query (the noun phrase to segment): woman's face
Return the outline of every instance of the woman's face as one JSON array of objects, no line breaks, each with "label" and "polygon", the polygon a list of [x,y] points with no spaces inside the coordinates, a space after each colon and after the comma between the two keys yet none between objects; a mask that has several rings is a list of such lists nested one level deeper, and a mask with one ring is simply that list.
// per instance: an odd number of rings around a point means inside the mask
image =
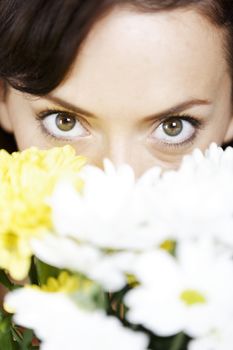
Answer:
[{"label": "woman's face", "polygon": [[45,149],[55,146],[61,146],[68,143],[74,146],[77,152],[88,157],[90,163],[101,166],[103,158],[110,158],[115,164],[128,163],[133,166],[138,176],[153,165],[159,165],[165,169],[177,167],[183,156],[197,147],[204,150],[212,141],[221,144],[229,140],[233,134],[232,101],[232,87],[230,75],[223,47],[224,43],[223,32],[195,11],[179,10],[149,14],[133,12],[126,9],[115,9],[93,27],[82,48],[66,80],[46,97],[40,98],[23,94],[10,88],[6,100],[1,102],[1,122],[5,129],[14,133],[20,150],[33,146]]}]

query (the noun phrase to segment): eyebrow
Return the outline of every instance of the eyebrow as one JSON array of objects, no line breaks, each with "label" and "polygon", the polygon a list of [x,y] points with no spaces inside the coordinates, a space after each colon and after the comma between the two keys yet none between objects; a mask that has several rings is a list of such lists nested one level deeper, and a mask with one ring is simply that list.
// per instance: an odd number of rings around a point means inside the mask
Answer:
[{"label": "eyebrow", "polygon": [[96,118],[96,116],[92,113],[80,107],[76,106],[57,97],[52,96],[48,95],[44,97],[47,100],[51,101],[60,106],[66,109],[74,112],[77,113],[84,115],[91,118]]},{"label": "eyebrow", "polygon": [[[179,113],[180,113],[185,110],[189,109],[194,106],[206,105],[210,105],[212,103],[208,100],[196,99],[193,99],[186,101],[168,109],[162,112],[150,115],[143,118],[144,120],[148,121],[156,119],[159,119],[165,116],[173,115]],[[76,106],[57,97],[48,95],[44,97],[45,99],[51,101],[60,106],[76,113],[78,113],[90,118],[96,118],[96,115],[80,107]]]},{"label": "eyebrow", "polygon": [[196,99],[192,99],[179,104],[166,110],[162,112],[145,117],[145,120],[149,121],[152,120],[156,119],[160,119],[166,116],[171,116],[182,112],[186,110],[192,108],[190,107],[205,105],[209,105],[212,103],[208,100]]}]

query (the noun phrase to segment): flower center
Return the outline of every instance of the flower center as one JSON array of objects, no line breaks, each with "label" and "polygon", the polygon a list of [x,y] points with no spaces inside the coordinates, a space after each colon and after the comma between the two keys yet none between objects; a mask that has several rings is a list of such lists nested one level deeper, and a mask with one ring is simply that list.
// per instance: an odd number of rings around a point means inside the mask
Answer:
[{"label": "flower center", "polygon": [[160,246],[160,248],[172,254],[175,250],[176,245],[175,241],[171,240],[165,240]]},{"label": "flower center", "polygon": [[191,306],[198,304],[203,304],[207,302],[207,301],[204,295],[199,292],[195,290],[193,290],[189,289],[191,290],[186,290],[181,293],[180,297],[181,299],[186,305]]},{"label": "flower center", "polygon": [[3,244],[4,248],[10,251],[15,250],[17,249],[18,245],[18,236],[12,232],[7,232],[9,233],[3,234]]}]

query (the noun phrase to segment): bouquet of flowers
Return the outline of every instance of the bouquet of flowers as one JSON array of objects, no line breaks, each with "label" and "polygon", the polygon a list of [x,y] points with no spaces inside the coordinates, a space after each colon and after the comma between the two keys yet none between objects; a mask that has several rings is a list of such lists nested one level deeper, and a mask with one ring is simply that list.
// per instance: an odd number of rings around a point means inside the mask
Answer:
[{"label": "bouquet of flowers", "polygon": [[232,349],[233,316],[233,148],[228,148],[224,151],[213,143],[204,154],[199,150],[195,150],[192,155],[185,157],[179,169],[163,173],[159,167],[152,168],[137,180],[133,171],[127,164],[116,169],[110,161],[105,161],[103,170],[86,164],[85,158],[77,156],[70,146],[43,151],[34,148],[10,155],[2,150],[0,155],[0,282],[9,291],[5,297],[0,317],[0,350],[28,349],[55,350],[120,350],[228,350]]}]

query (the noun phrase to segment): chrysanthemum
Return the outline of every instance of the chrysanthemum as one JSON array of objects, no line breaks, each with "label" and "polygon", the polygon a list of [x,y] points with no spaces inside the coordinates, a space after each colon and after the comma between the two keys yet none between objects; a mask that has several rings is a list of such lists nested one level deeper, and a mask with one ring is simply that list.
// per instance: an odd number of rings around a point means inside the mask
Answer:
[{"label": "chrysanthemum", "polygon": [[225,244],[233,246],[233,181],[233,148],[228,148],[225,152],[215,144],[212,144],[208,150],[204,153],[199,150],[195,150],[192,155],[186,156],[183,161],[180,168],[176,171],[169,171],[165,173],[154,190],[151,191],[151,205],[154,211],[154,218],[155,222],[159,218],[163,226],[163,230],[168,236],[168,238],[178,239],[185,239],[202,237],[203,235],[215,238]]},{"label": "chrysanthemum", "polygon": [[151,206],[149,192],[153,186],[152,181],[156,183],[159,179],[160,171],[158,168],[150,172],[150,177],[147,173],[137,180],[131,167],[127,165],[123,165],[116,169],[110,161],[104,161],[104,170],[89,166],[83,169],[81,173],[85,183],[81,192],[79,193],[72,188],[69,183],[61,183],[56,189],[50,201],[53,213],[53,222],[57,232],[62,236],[69,236],[80,241],[105,249],[116,249],[141,250],[155,245],[161,241],[161,232],[158,219],[156,226],[151,227]]},{"label": "chrysanthemum", "polygon": [[126,277],[127,267],[134,262],[134,253],[155,245],[162,241],[161,231],[157,228],[150,226],[150,204],[147,200],[149,191],[159,179],[159,170],[155,169],[143,176],[140,180],[136,180],[132,168],[124,165],[117,169],[107,160],[104,164],[104,170],[94,167],[88,166],[81,171],[79,176],[83,177],[84,185],[80,193],[68,182],[63,182],[58,185],[50,200],[53,213],[54,234],[39,241],[33,241],[33,251],[40,260],[59,268],[64,268],[83,273],[102,284],[106,290],[113,292],[123,288],[127,282]]},{"label": "chrysanthemum", "polygon": [[54,292],[54,285],[57,287],[56,281],[50,282],[53,291],[43,291],[33,288],[26,288],[12,292],[5,299],[5,303],[8,309],[15,312],[14,320],[19,325],[33,329],[42,342],[40,348],[42,350],[65,350],[81,349],[86,350],[98,349],[101,350],[116,350],[120,349],[125,350],[131,349],[138,350],[147,350],[148,339],[144,334],[135,332],[122,326],[119,320],[106,315],[104,311],[97,308],[90,310],[86,307],[85,297],[77,303],[73,288],[75,285],[75,277],[69,282],[70,277],[62,275],[61,287],[68,283],[72,287],[65,290],[59,288]]},{"label": "chrysanthemum", "polygon": [[126,274],[127,270],[134,262],[136,256],[128,252],[121,252],[111,253],[102,251],[95,247],[87,244],[82,244],[71,239],[54,235],[47,235],[42,239],[32,241],[32,248],[36,256],[41,260],[51,265],[61,269],[69,269],[69,270],[84,274],[101,285],[107,292],[114,292],[123,288],[127,284]]},{"label": "chrysanthemum", "polygon": [[170,336],[180,332],[183,332],[194,338],[206,336],[222,329],[229,323],[233,323],[233,306],[232,302],[233,288],[233,283],[232,279],[233,271],[233,263],[231,258],[228,254],[220,253],[213,243],[209,241],[201,241],[199,242],[181,242],[177,249],[177,259],[165,252],[160,251],[145,253],[132,268],[137,279],[140,285],[126,295],[125,301],[127,306],[129,307],[128,318],[132,323],[141,324],[156,334],[162,336]]},{"label": "chrysanthemum", "polygon": [[38,237],[46,230],[51,229],[52,225],[50,208],[46,201],[47,197],[51,194],[57,181],[61,178],[68,178],[73,180],[75,185],[80,188],[82,182],[78,177],[78,173],[85,161],[83,157],[79,157],[75,156],[75,152],[69,145],[62,148],[56,148],[46,151],[40,150],[33,148],[21,152],[16,152],[11,155],[4,151],[0,152],[0,252],[0,267],[7,270],[13,278],[19,280],[26,277],[30,264],[31,253],[30,240],[33,237]]}]

